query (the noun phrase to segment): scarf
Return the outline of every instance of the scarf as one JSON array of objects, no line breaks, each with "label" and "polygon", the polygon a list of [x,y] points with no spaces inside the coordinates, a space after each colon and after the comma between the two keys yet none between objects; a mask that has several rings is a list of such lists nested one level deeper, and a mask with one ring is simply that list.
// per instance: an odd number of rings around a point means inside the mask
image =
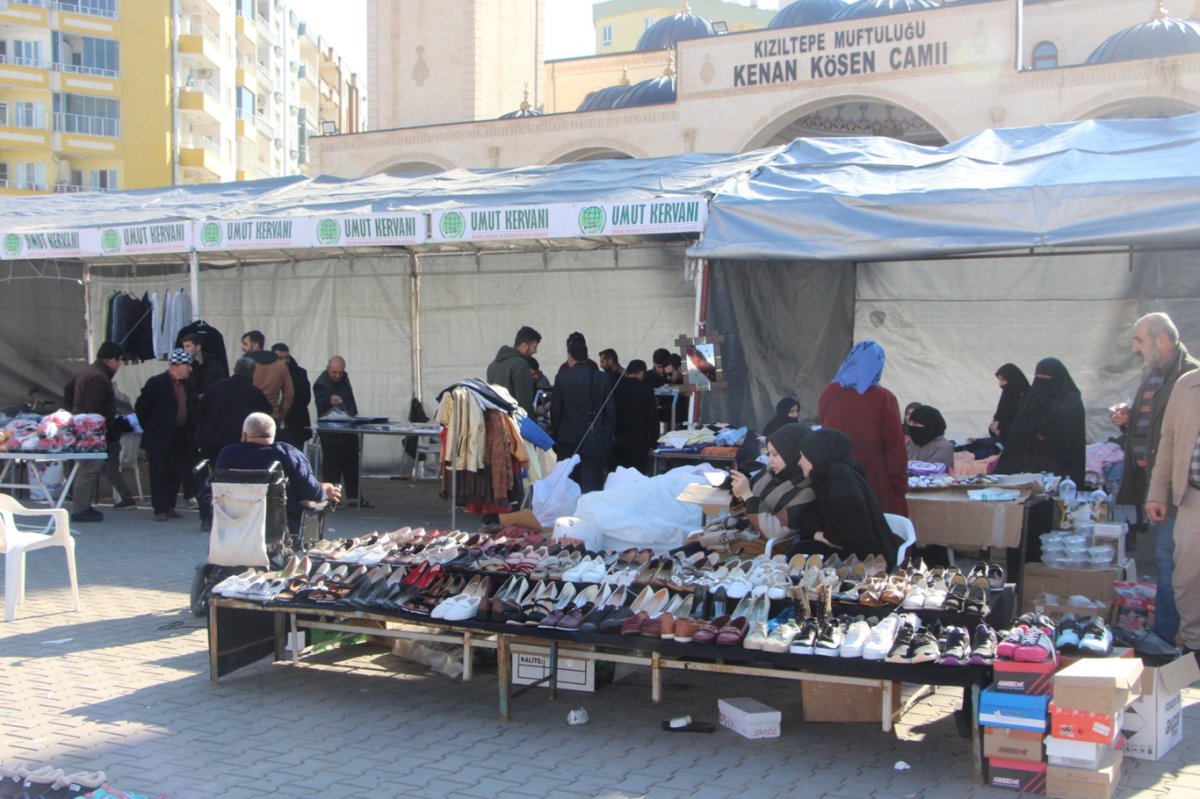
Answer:
[{"label": "scarf", "polygon": [[784,397],[775,405],[775,414],[768,422],[763,429],[763,436],[769,436],[785,425],[797,421],[789,416],[790,411],[794,408],[798,408],[800,404],[798,400],[792,397]]},{"label": "scarf", "polygon": [[946,428],[946,423],[941,413],[935,408],[925,405],[921,405],[914,409],[911,415],[912,425],[907,426],[907,431],[914,444],[921,447],[944,435]]},{"label": "scarf", "polygon": [[852,388],[860,394],[865,394],[870,387],[879,383],[885,363],[885,354],[883,348],[874,341],[869,340],[860,342],[854,346],[834,377],[834,381],[846,388]]},{"label": "scarf", "polygon": [[767,440],[784,461],[785,467],[776,474],[765,468],[751,480],[751,491],[759,500],[756,512],[776,513],[792,507],[812,502],[814,498],[810,480],[805,478],[799,465],[801,440],[811,432],[807,426],[792,423],[782,427]]},{"label": "scarf", "polygon": [[1001,388],[1002,392],[993,419],[999,423],[999,438],[1003,440],[1015,419],[1021,400],[1030,387],[1029,382],[1020,368],[1010,363],[1005,363],[997,371],[995,376],[1005,378],[1006,384]]}]

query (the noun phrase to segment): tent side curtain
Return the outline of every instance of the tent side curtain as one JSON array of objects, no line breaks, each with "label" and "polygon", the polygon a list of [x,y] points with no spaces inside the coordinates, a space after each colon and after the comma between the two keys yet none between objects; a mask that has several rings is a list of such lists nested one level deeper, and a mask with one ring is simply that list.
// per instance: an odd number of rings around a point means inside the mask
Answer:
[{"label": "tent side curtain", "polygon": [[62,401],[63,388],[77,370],[96,353],[84,354],[86,338],[83,305],[82,265],[77,263],[41,263],[15,262],[0,268],[0,296],[4,297],[0,316],[0,408],[22,402],[29,391],[36,387],[38,400],[53,402],[56,409]]}]

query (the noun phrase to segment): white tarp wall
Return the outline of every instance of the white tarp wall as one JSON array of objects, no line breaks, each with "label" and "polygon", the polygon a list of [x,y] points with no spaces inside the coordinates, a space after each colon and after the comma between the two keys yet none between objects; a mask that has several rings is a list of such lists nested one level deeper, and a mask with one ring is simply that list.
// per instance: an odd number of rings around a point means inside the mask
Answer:
[{"label": "white tarp wall", "polygon": [[862,263],[857,268],[854,339],[874,339],[884,347],[888,358],[881,383],[895,392],[901,407],[914,400],[939,407],[948,422],[947,436],[957,441],[985,435],[1000,392],[993,374],[1002,363],[1015,362],[1032,381],[1036,362],[1047,355],[1061,359],[1080,388],[1088,416],[1089,441],[1103,441],[1119,433],[1108,421],[1107,407],[1131,399],[1140,379],[1140,364],[1130,350],[1132,325],[1141,315],[1155,310],[1169,313],[1180,328],[1182,340],[1194,354],[1200,345],[1200,252],[1170,252],[1133,255],[1119,252],[913,262]]}]

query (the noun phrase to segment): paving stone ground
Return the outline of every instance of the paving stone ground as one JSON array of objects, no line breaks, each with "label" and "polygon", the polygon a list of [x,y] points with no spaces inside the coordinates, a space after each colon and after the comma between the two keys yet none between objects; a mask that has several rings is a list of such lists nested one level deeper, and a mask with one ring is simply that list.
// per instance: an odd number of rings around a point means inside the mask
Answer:
[{"label": "paving stone ground", "polygon": [[[649,703],[649,673],[640,670],[589,695],[564,692],[552,703],[540,688],[514,700],[512,722],[498,722],[495,666],[480,661],[474,681],[462,683],[374,647],[360,646],[313,655],[298,666],[260,662],[213,683],[209,681],[206,628],[186,610],[191,573],[208,548],[195,516],[156,524],[146,509],[125,512],[105,508],[104,523],[76,526],[82,612],[71,612],[60,549],[29,554],[27,599],[14,622],[0,624],[0,761],[61,767],[69,772],[103,768],[117,788],[176,799],[253,799],[270,796],[371,797],[737,797],[743,799],[798,796],[959,798],[1007,795],[976,782],[967,741],[957,736],[952,714],[960,702],[956,691],[940,691],[918,703],[891,734],[875,724],[805,724],[797,683],[706,674],[667,672],[663,704]],[[448,511],[430,483],[370,482],[373,510],[340,511],[330,518],[331,535],[346,536],[413,523],[448,527]],[[1185,741],[1156,764],[1127,759],[1120,796],[1200,797],[1200,690],[1186,690]],[[722,728],[712,735],[663,733],[660,721],[683,714],[715,722],[717,697],[751,696],[783,712],[783,734],[779,739],[750,741]],[[576,706],[589,711],[588,725],[567,726],[566,713]],[[912,769],[895,771],[901,759]]]}]

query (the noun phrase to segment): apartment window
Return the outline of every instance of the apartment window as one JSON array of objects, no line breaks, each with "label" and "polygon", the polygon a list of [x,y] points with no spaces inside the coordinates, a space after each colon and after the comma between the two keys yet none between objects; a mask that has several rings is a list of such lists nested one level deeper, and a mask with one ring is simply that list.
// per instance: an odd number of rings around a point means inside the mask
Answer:
[{"label": "apartment window", "polygon": [[237,15],[250,19],[253,19],[255,15],[254,0],[236,0],[236,11]]},{"label": "apartment window", "polygon": [[82,53],[74,53],[72,61],[89,74],[98,74],[116,76],[119,72],[119,43],[115,40],[84,36],[82,40]]},{"label": "apartment window", "polygon": [[42,163],[16,163],[14,172],[17,188],[29,190],[44,190],[46,186],[46,165]]},{"label": "apartment window", "polygon": [[1032,65],[1033,69],[1045,69],[1057,67],[1058,57],[1057,47],[1052,43],[1043,41],[1034,47]]},{"label": "apartment window", "polygon": [[44,116],[45,112],[44,106],[40,103],[24,101],[0,103],[0,125],[5,125],[26,128],[44,128],[45,124]]},{"label": "apartment window", "polygon": [[85,95],[64,93],[54,93],[54,129],[67,132],[110,137],[118,137],[120,133],[120,102],[116,99]]},{"label": "apartment window", "polygon": [[117,0],[57,0],[58,6],[61,10],[90,15],[111,18],[117,17]]},{"label": "apartment window", "polygon": [[10,63],[27,66],[43,66],[43,60],[42,41],[12,40],[11,45],[12,55]]},{"label": "apartment window", "polygon": [[238,86],[236,92],[236,102],[237,116],[246,119],[253,119],[255,115],[255,110],[257,106],[257,99],[254,93],[242,86]]},{"label": "apartment window", "polygon": [[611,25],[605,25],[602,29],[602,45],[606,47],[612,46],[613,40],[613,29]]},{"label": "apartment window", "polygon": [[90,170],[89,175],[89,186],[92,190],[107,191],[118,189],[117,178],[117,170],[110,169],[106,170]]},{"label": "apartment window", "polygon": [[0,188],[7,188],[9,185],[9,166],[7,162],[0,162]]}]

